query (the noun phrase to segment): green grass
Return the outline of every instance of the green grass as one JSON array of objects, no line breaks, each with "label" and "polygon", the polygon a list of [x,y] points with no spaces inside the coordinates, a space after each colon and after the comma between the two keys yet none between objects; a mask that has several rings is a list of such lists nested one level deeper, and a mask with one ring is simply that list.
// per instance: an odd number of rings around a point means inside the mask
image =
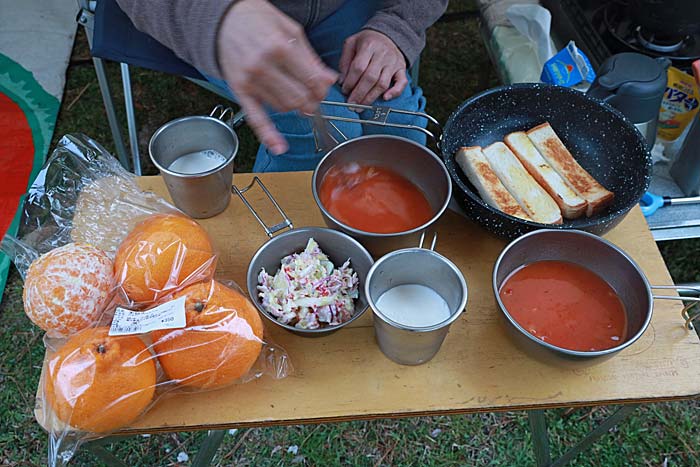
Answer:
[{"label": "green grass", "polygon": [[[534,463],[526,415],[521,412],[370,421],[243,430],[227,436],[217,455],[215,465],[260,466],[300,465],[325,466],[343,465],[356,466],[453,466],[461,465],[508,466],[530,465]],[[42,335],[23,314],[21,300],[21,279],[13,270],[0,307],[0,465],[29,466],[45,464],[48,438],[33,418],[34,396],[43,355]],[[698,455],[700,416],[698,401],[646,405],[640,408],[630,418],[571,463],[577,466],[700,466]],[[442,122],[462,100],[480,90],[496,85],[497,79],[482,44],[475,19],[440,24],[430,31],[427,49],[422,57],[421,84],[428,99],[428,110]],[[134,68],[132,78],[138,120],[141,155],[145,155],[148,138],[162,123],[180,116],[206,113],[221,100],[184,79]],[[74,64],[69,68],[64,99],[54,139],[71,132],[84,132],[114,150],[92,65],[82,59],[89,57],[83,36],[79,36],[73,56]],[[196,432],[130,437],[106,446],[130,466],[190,465],[205,434]],[[547,411],[553,455],[561,454],[612,411],[614,407]],[[700,240],[663,243],[661,248],[675,281],[700,280]],[[246,127],[240,133],[242,143],[236,170],[250,171],[257,144]],[[71,465],[90,467],[103,465],[88,452],[82,449]],[[117,102],[122,100],[118,67],[111,64],[108,70]],[[186,451],[191,461],[177,464],[177,454]],[[468,2],[453,2],[452,9],[462,9]],[[154,172],[145,159],[146,174]],[[296,454],[287,451],[292,446],[299,447]]]}]

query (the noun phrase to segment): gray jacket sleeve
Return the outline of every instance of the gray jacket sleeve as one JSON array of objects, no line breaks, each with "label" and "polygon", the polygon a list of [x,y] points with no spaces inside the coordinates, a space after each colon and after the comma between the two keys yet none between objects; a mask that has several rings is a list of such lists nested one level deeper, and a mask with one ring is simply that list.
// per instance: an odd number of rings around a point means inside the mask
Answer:
[{"label": "gray jacket sleeve", "polygon": [[411,66],[418,57],[425,45],[425,31],[440,18],[447,8],[448,0],[384,0],[376,14],[367,23],[364,28],[378,31],[388,36],[398,47],[402,52]]},{"label": "gray jacket sleeve", "polygon": [[123,11],[130,17],[136,28],[150,35],[173,51],[182,59],[202,71],[213,76],[220,77],[220,73],[216,55],[216,36],[220,21],[234,0],[116,0]]}]

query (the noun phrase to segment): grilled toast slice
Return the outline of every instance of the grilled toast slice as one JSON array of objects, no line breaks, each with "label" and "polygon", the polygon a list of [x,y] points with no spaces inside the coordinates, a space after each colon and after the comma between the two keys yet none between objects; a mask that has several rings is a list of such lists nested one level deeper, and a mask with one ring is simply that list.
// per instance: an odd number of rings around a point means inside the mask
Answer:
[{"label": "grilled toast slice", "polygon": [[562,214],[557,204],[551,197],[524,168],[517,158],[503,142],[496,142],[482,150],[491,167],[503,184],[534,222],[549,224],[562,224]]},{"label": "grilled toast slice", "polygon": [[567,183],[545,160],[532,143],[525,132],[514,132],[504,138],[505,143],[516,156],[531,176],[545,189],[558,205],[564,218],[575,219],[585,214],[588,202],[583,198],[577,195]]},{"label": "grilled toast slice", "polygon": [[543,157],[568,183],[578,195],[587,201],[586,215],[590,217],[600,212],[613,202],[614,194],[599,183],[584,169],[579,165],[548,123],[546,122],[527,131],[527,136]]},{"label": "grilled toast slice", "polygon": [[476,146],[474,147],[463,147],[459,149],[455,157],[457,163],[466,175],[470,182],[475,186],[483,200],[491,206],[507,214],[527,220],[531,219],[501,182],[491,168],[482,151],[482,147]]}]

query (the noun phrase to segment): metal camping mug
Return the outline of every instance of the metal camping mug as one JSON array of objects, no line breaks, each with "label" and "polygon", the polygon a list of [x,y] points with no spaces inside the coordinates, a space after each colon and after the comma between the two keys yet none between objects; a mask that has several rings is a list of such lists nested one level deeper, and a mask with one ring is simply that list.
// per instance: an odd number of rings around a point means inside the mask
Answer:
[{"label": "metal camping mug", "polygon": [[[232,109],[217,105],[208,116],[192,116],[180,118],[167,123],[154,133],[149,143],[149,155],[154,164],[159,169],[175,205],[186,214],[194,218],[206,218],[214,216],[225,210],[230,201],[233,172],[233,162],[238,150],[239,142],[233,127],[242,121],[243,113],[232,116],[231,126],[224,121],[226,114],[233,113]],[[226,159],[220,165],[198,173],[182,173],[169,169],[174,161],[183,156],[212,150],[217,152]]]},{"label": "metal camping mug", "polygon": [[[374,325],[376,339],[381,350],[389,359],[404,365],[417,365],[427,362],[437,354],[448,332],[450,325],[459,318],[466,306],[468,293],[465,279],[457,266],[445,257],[434,251],[436,237],[434,237],[430,250],[422,248],[424,235],[421,235],[419,248],[409,248],[390,252],[375,262],[367,275],[365,282],[365,295],[374,313]],[[387,317],[377,308],[376,303],[380,296],[389,289],[404,284],[416,284],[426,286],[440,295],[447,303],[451,315],[442,322],[426,327],[413,327],[398,323]]]}]

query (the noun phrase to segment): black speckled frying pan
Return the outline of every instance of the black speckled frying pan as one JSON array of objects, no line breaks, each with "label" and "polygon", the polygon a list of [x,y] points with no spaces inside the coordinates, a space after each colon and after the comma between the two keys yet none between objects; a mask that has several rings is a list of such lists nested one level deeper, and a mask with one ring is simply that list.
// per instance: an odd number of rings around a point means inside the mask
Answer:
[{"label": "black speckled frying pan", "polygon": [[[563,87],[531,83],[493,88],[471,98],[462,104],[450,117],[444,128],[440,147],[443,158],[454,185],[454,196],[470,217],[489,231],[510,240],[530,231],[542,228],[579,229],[600,235],[606,233],[620,222],[631,208],[637,204],[649,186],[651,174],[651,157],[645,146],[643,137],[632,123],[613,107],[580,92]],[[575,220],[566,220],[560,225],[540,224],[507,215],[485,203],[454,160],[455,152],[462,146],[486,146],[504,138],[508,133],[527,130],[548,121],[576,160],[597,180],[615,195],[614,203],[603,212],[590,218],[583,217]]]}]

